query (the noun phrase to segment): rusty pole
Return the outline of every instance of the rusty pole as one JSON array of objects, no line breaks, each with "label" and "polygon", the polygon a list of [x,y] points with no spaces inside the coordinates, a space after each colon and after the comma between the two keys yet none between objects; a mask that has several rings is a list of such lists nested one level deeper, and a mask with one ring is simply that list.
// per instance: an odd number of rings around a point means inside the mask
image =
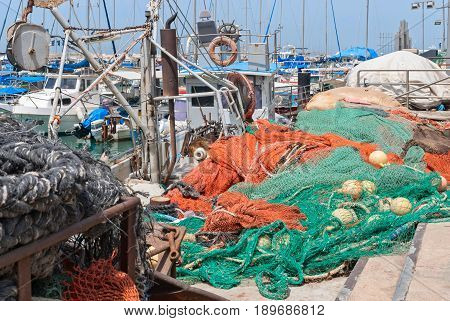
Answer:
[{"label": "rusty pole", "polygon": [[[178,70],[178,64],[169,57],[162,51],[162,66],[163,88],[163,96],[179,96]],[[170,138],[171,154],[171,159],[167,171],[167,175],[164,182],[167,183],[173,171],[176,161],[177,154],[175,124],[175,100],[170,98],[169,103]],[[177,51],[177,42],[176,29],[171,29],[171,23],[176,19],[177,13],[176,13],[166,21],[165,29],[160,30],[161,38],[161,46],[171,54],[176,57],[178,56]]]}]

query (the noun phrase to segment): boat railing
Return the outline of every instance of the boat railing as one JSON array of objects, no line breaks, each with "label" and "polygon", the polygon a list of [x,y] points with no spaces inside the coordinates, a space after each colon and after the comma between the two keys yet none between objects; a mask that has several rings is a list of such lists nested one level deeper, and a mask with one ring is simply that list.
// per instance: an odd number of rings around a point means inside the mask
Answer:
[{"label": "boat railing", "polygon": [[274,94],[277,108],[292,109],[303,109],[310,100],[312,96],[311,85],[304,86],[292,85],[285,85],[281,86],[277,86],[274,90]]},{"label": "boat railing", "polygon": [[[434,70],[426,69],[417,70],[401,69],[394,70],[381,69],[377,70],[358,70],[357,75],[357,87],[379,86],[390,85],[401,86],[405,91],[394,98],[399,99],[405,99],[406,107],[409,108],[410,106],[411,99],[428,99],[430,97],[414,95],[412,94],[424,89],[431,89],[431,86],[450,86],[450,73],[450,69],[438,69]],[[396,73],[404,75],[405,82],[370,82],[362,76],[363,72],[366,76],[369,73]],[[443,78],[429,83],[418,83],[411,79],[411,73],[415,74],[420,73],[424,74],[429,73],[437,73],[445,72],[448,76]],[[450,100],[450,95],[438,97],[443,100]]]},{"label": "boat railing", "polygon": [[120,218],[120,235],[121,235],[119,248],[120,260],[120,270],[128,274],[134,281],[137,252],[136,251],[136,225],[138,209],[140,202],[139,198],[133,197],[122,198],[118,204],[86,218],[57,232],[22,246],[0,255],[0,269],[4,268],[11,265],[15,265],[17,276],[18,300],[23,301],[28,301],[32,300],[31,285],[32,280],[31,275],[31,268],[33,255],[63,242],[75,235],[81,234],[98,225],[106,222],[110,222],[114,218]]}]

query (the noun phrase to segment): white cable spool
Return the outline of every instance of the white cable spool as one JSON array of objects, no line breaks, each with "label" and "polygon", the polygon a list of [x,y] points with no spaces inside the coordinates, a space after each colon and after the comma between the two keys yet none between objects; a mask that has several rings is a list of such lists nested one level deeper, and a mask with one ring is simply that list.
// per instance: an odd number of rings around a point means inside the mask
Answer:
[{"label": "white cable spool", "polygon": [[12,57],[11,62],[16,67],[23,70],[36,71],[47,65],[49,57],[50,47],[50,36],[46,29],[39,25],[27,23],[23,23],[21,24],[16,24],[11,28],[10,28],[13,35],[8,44],[8,57]]},{"label": "white cable spool", "polygon": [[201,147],[199,147],[194,151],[193,155],[194,159],[200,162],[206,159],[208,155],[205,149]]}]

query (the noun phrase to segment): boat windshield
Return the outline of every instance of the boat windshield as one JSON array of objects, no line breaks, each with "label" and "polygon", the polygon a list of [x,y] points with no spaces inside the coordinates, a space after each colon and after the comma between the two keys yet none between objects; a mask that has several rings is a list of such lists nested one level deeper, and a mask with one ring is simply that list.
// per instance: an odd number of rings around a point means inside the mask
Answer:
[{"label": "boat windshield", "polygon": [[[76,89],[77,79],[73,78],[65,78],[67,79],[62,79],[61,84],[61,89]],[[48,78],[45,87],[45,89],[54,89],[56,82],[57,79],[55,78]]]}]

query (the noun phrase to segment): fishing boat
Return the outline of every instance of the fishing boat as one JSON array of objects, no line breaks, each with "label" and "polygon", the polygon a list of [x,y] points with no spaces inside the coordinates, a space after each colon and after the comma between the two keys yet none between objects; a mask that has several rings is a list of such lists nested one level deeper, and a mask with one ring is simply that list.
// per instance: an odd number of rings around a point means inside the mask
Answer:
[{"label": "fishing boat", "polygon": [[[58,75],[54,74],[47,74],[43,90],[26,94],[22,96],[15,102],[0,105],[0,112],[11,114],[14,118],[24,122],[34,122],[37,126],[37,131],[45,133],[47,130],[47,126],[51,112],[55,95],[56,82]],[[98,89],[94,89],[79,102],[73,106],[61,120],[59,127],[59,132],[63,134],[72,132],[75,124],[83,120],[88,113],[100,105],[100,95]],[[59,108],[63,113],[70,106],[73,100],[80,96],[83,91],[95,80],[95,76],[81,73],[63,75],[61,82],[61,98],[59,104]]]}]

